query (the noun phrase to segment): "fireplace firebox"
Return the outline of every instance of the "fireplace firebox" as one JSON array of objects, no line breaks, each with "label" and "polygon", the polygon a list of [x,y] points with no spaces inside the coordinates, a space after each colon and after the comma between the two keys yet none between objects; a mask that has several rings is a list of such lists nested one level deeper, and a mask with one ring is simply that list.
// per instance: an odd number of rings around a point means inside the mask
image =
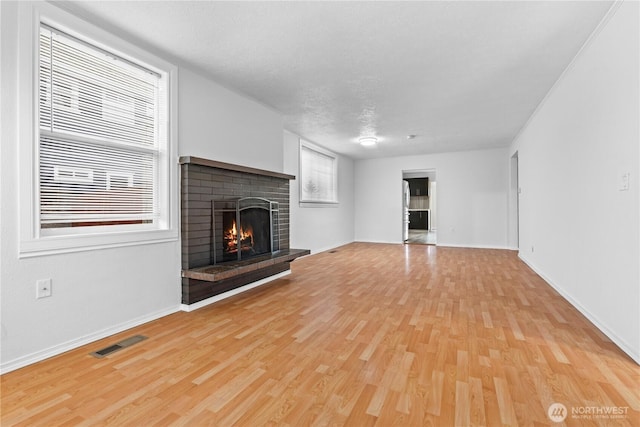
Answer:
[{"label": "fireplace firebox", "polygon": [[223,262],[244,260],[256,256],[279,251],[279,229],[278,225],[279,203],[263,198],[253,197],[248,197],[232,200],[212,200],[212,243],[211,252],[213,265]]}]

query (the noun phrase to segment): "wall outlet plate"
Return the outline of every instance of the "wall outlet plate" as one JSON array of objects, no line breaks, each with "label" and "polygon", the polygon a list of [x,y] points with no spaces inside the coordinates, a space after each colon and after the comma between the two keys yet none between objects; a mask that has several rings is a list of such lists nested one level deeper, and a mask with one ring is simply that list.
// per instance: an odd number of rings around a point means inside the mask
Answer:
[{"label": "wall outlet plate", "polygon": [[624,172],[619,174],[619,182],[618,187],[619,191],[625,191],[629,190],[630,172]]}]

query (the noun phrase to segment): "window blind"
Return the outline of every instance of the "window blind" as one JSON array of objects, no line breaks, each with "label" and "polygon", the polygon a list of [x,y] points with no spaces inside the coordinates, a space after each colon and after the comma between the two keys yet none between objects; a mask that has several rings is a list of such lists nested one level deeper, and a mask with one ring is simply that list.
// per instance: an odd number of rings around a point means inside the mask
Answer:
[{"label": "window blind", "polygon": [[301,201],[334,203],[337,202],[337,182],[336,159],[333,157],[320,152],[301,144],[300,158],[301,164],[300,171],[301,179],[300,183],[301,191]]},{"label": "window blind", "polygon": [[157,183],[159,148],[161,144],[160,122],[164,119],[159,103],[160,75],[50,27],[41,24],[39,44],[39,176],[40,222],[42,228],[152,222],[158,218]]}]

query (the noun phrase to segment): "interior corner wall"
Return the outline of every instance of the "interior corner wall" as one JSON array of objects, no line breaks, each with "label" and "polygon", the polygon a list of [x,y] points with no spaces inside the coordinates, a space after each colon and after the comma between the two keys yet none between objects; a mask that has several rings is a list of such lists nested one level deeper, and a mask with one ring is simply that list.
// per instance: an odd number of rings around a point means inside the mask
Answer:
[{"label": "interior corner wall", "polygon": [[[519,205],[520,257],[545,279],[636,361],[640,364],[640,180],[639,155],[640,127],[639,6],[638,2],[622,2],[614,13],[606,18],[554,87],[511,147],[511,153],[518,152],[520,196]],[[620,191],[620,183],[624,173],[630,173],[629,190]]]},{"label": "interior corner wall", "polygon": [[362,160],[355,161],[355,241],[402,243],[403,201],[402,170],[414,170],[435,169],[437,177],[437,241],[439,246],[453,246],[499,248],[507,248],[508,149],[496,149]]},{"label": "interior corner wall", "polygon": [[[354,160],[338,154],[338,205],[327,205],[320,207],[309,205],[301,206],[299,202],[299,188],[298,179],[291,181],[290,186],[290,243],[292,248],[309,249],[314,253],[334,248],[354,241]],[[284,172],[299,177],[299,136],[289,132],[285,131],[283,136],[284,144]]]}]

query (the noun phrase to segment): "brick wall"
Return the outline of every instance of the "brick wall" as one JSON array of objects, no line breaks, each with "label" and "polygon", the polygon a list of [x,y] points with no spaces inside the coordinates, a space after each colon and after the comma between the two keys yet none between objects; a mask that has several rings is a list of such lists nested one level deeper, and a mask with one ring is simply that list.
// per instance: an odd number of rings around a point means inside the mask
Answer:
[{"label": "brick wall", "polygon": [[184,162],[181,166],[181,206],[182,270],[190,269],[210,265],[212,257],[211,250],[212,231],[211,226],[211,200],[229,200],[244,197],[260,197],[279,203],[279,242],[281,250],[289,249],[289,179],[248,172],[232,170]]}]

